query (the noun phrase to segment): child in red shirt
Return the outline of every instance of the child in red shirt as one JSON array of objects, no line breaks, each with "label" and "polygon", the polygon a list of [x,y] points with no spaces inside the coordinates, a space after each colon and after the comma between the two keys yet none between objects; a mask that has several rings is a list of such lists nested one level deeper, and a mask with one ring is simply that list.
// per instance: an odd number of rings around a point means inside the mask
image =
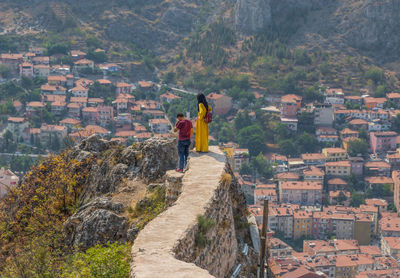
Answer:
[{"label": "child in red shirt", "polygon": [[175,126],[174,131],[175,132],[179,131],[178,145],[179,165],[177,171],[179,172],[183,172],[183,169],[186,167],[187,163],[187,159],[189,155],[189,149],[191,142],[190,140],[193,134],[193,127],[191,121],[187,120],[182,113],[178,113],[177,115],[177,119],[178,121]]}]

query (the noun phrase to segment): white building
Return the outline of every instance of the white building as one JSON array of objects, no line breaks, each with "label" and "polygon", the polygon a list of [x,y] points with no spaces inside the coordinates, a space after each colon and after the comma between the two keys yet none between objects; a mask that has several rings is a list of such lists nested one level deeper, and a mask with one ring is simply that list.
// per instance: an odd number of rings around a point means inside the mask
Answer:
[{"label": "white building", "polygon": [[7,169],[1,168],[0,171],[0,198],[4,196],[5,196],[8,191],[8,189],[14,187],[18,185],[19,179],[13,172]]},{"label": "white building", "polygon": [[314,124],[318,126],[332,126],[332,125],[334,118],[333,113],[334,109],[331,104],[316,104],[314,110]]}]

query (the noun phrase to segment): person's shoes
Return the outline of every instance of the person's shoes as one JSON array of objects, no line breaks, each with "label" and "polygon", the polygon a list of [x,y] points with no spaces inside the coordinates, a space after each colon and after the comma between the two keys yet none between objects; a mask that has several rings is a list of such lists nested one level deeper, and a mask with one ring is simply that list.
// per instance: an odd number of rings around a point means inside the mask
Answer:
[{"label": "person's shoes", "polygon": [[181,169],[176,169],[176,172],[182,173],[184,171]]}]

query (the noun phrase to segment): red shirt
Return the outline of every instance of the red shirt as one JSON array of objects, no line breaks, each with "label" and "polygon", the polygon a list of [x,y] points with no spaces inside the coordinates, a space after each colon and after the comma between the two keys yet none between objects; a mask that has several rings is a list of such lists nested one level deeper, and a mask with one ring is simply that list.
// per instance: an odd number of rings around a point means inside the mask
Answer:
[{"label": "red shirt", "polygon": [[190,140],[190,135],[192,127],[193,127],[191,121],[190,121],[186,119],[181,121],[180,121],[176,124],[176,128],[179,129],[179,141]]}]

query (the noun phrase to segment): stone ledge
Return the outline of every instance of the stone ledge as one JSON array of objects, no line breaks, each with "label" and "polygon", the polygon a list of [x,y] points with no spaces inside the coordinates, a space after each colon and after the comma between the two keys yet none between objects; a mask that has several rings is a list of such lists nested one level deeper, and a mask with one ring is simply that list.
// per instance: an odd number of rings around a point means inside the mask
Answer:
[{"label": "stone ledge", "polygon": [[165,278],[194,277],[198,278],[213,277],[207,270],[200,268],[194,264],[181,261],[175,258],[174,249],[187,235],[197,223],[197,216],[205,214],[206,208],[213,200],[214,195],[220,184],[221,175],[225,172],[226,159],[223,153],[216,147],[211,147],[209,153],[205,154],[191,154],[190,163],[190,169],[184,174],[183,181],[182,191],[174,206],[170,207],[151,222],[141,231],[136,239],[132,248],[132,257],[130,277],[141,278],[148,278],[161,277]]}]

